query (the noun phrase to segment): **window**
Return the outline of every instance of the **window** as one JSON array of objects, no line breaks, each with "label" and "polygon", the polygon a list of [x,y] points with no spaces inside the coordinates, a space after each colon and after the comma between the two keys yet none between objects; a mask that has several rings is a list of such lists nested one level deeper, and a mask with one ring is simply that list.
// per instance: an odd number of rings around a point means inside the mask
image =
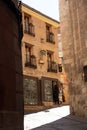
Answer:
[{"label": "window", "polygon": [[37,79],[32,77],[24,76],[24,83],[23,81],[24,85],[24,104],[29,105],[37,105],[38,103],[38,84]]},{"label": "window", "polygon": [[87,66],[84,66],[83,69],[84,77],[84,81],[87,82]]},{"label": "window", "polygon": [[47,60],[48,66],[48,70],[52,69],[51,68],[52,57],[52,53],[48,52],[47,55]]},{"label": "window", "polygon": [[25,49],[26,57],[26,63],[31,62],[31,47],[27,45],[25,45]]},{"label": "window", "polygon": [[29,17],[27,16],[25,16],[24,19],[25,30],[28,34],[28,28],[29,30],[28,26],[29,28]]},{"label": "window", "polygon": [[49,72],[53,72],[57,73],[57,65],[55,61],[53,59],[53,52],[48,51],[47,54],[47,71]]},{"label": "window", "polygon": [[46,24],[46,41],[51,43],[55,43],[54,40],[54,35],[52,31],[50,30],[52,30],[52,26],[48,24]]},{"label": "window", "polygon": [[30,15],[25,14],[24,17],[24,32],[33,36],[35,36],[34,31],[34,25],[32,23],[32,19]]},{"label": "window", "polygon": [[62,66],[63,65],[59,64],[58,65],[59,72],[62,72]]},{"label": "window", "polygon": [[26,58],[25,62],[25,66],[28,67],[36,69],[37,68],[36,63],[36,59],[35,55],[32,54],[32,52],[33,46],[29,44],[26,44],[25,47],[25,60]]},{"label": "window", "polygon": [[50,80],[48,79],[44,79],[44,83],[43,81],[44,85],[44,100],[47,101],[53,101],[52,88],[52,82],[50,78]]}]

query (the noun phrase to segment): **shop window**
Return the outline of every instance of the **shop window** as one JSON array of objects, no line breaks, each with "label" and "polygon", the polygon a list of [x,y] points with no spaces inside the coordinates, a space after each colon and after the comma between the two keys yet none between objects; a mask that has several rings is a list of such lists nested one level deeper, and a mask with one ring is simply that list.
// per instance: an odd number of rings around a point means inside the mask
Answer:
[{"label": "shop window", "polygon": [[52,81],[50,80],[44,80],[44,100],[47,101],[53,101],[52,88]]},{"label": "shop window", "polygon": [[34,105],[38,104],[38,92],[37,85],[38,87],[37,80],[37,79],[26,77],[24,77],[24,104],[27,105]]}]

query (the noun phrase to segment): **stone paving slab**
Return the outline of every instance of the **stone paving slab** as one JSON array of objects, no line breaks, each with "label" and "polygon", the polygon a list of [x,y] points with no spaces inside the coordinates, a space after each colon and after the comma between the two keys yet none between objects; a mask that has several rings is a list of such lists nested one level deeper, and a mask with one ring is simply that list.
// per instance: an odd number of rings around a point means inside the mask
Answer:
[{"label": "stone paving slab", "polygon": [[87,130],[87,119],[78,117],[76,116],[71,115],[67,116],[61,119],[56,121],[42,126],[37,128],[31,129],[34,130]]}]

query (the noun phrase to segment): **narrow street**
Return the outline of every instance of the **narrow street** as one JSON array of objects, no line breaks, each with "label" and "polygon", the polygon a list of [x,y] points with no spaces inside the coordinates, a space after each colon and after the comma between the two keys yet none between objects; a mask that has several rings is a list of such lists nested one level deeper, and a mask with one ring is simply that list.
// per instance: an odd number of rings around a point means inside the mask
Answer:
[{"label": "narrow street", "polygon": [[53,108],[51,109],[47,109],[47,110],[35,113],[26,115],[24,117],[24,130],[33,130],[31,129],[38,130],[87,130],[87,119],[78,117],[71,115],[70,114],[69,110],[69,106],[62,106],[60,107]]},{"label": "narrow street", "polygon": [[62,107],[58,107],[45,110],[44,111],[38,112],[32,114],[28,114],[24,116],[24,130],[30,130],[37,127],[50,123],[51,123],[64,117],[70,114],[69,110],[69,106],[60,106]]}]

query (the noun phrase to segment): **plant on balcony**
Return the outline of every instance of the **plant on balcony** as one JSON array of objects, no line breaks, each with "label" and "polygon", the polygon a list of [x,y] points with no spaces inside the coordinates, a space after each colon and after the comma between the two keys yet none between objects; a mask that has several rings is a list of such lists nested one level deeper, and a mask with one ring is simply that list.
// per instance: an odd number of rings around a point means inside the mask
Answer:
[{"label": "plant on balcony", "polygon": [[40,50],[40,56],[46,55],[46,50]]},{"label": "plant on balcony", "polygon": [[35,55],[31,55],[31,58],[36,58],[36,56]]},{"label": "plant on balcony", "polygon": [[39,62],[40,64],[44,64],[43,55],[46,55],[46,50],[40,50],[40,57]]}]

